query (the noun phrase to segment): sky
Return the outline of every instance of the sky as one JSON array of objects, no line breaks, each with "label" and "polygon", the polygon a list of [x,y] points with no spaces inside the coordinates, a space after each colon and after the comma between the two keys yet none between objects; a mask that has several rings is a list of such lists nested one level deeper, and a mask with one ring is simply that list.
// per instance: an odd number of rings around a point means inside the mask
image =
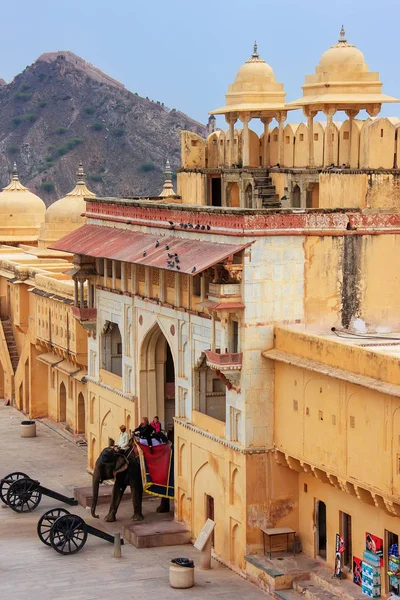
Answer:
[{"label": "sky", "polygon": [[[273,2],[266,0],[156,0],[146,2],[135,0],[21,0],[17,3],[3,1],[0,5],[0,77],[9,82],[28,65],[32,64],[42,53],[59,50],[70,50],[121,82],[131,91],[165,103],[170,108],[177,108],[203,124],[207,121],[208,111],[223,106],[228,84],[232,83],[238,69],[251,55],[253,44],[257,39],[260,56],[273,67],[277,81],[284,83],[287,102],[301,97],[305,74],[313,73],[321,54],[337,41],[342,23],[345,28],[348,40],[363,52],[370,70],[379,71],[384,93],[400,98],[399,62],[400,58],[399,28],[400,4],[399,0],[336,0],[330,3],[319,0],[281,0]],[[382,109],[383,116],[400,116],[400,105],[388,105]],[[303,120],[301,112],[295,111],[289,120],[296,122]],[[222,119],[217,124],[224,128]]]}]

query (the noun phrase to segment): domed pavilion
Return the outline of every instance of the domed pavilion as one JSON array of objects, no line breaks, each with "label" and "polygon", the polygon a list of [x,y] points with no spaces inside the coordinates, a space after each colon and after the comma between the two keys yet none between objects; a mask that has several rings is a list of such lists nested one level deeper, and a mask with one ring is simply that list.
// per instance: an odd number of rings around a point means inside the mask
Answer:
[{"label": "domed pavilion", "polygon": [[0,242],[18,242],[31,244],[36,242],[41,225],[44,219],[46,208],[45,203],[38,196],[33,193],[20,182],[16,164],[14,163],[11,182],[0,194]]},{"label": "domed pavilion", "polygon": [[287,107],[285,103],[285,93],[283,84],[277,82],[272,68],[258,54],[257,44],[255,42],[253,53],[250,58],[239,68],[234,83],[228,86],[228,91],[226,95],[226,105],[210,112],[211,115],[223,114],[229,126],[229,166],[233,165],[234,126],[238,119],[243,122],[243,166],[249,166],[249,123],[252,118],[259,118],[264,124],[264,145],[263,152],[265,164],[267,154],[268,130],[271,121],[274,117],[279,122],[279,145],[278,162],[283,153],[283,127],[287,114]]},{"label": "domed pavilion", "polygon": [[288,104],[292,108],[301,107],[308,119],[309,141],[309,165],[314,166],[313,145],[313,120],[319,111],[323,111],[327,118],[327,138],[325,165],[330,165],[333,161],[332,128],[333,117],[338,110],[345,111],[350,123],[350,133],[349,158],[351,154],[351,134],[353,127],[353,121],[360,110],[366,110],[372,118],[380,112],[382,103],[399,102],[399,100],[382,93],[382,85],[377,72],[370,72],[362,52],[352,44],[348,42],[342,25],[338,42],[323,53],[313,75],[306,75],[302,97]]},{"label": "domed pavilion", "polygon": [[95,197],[95,194],[88,189],[85,182],[85,175],[82,164],[80,162],[77,173],[77,183],[74,189],[63,198],[50,205],[45,214],[44,218],[44,222],[41,228],[38,243],[39,248],[46,248],[53,243],[84,224],[86,220],[82,215],[86,209],[85,197]]}]

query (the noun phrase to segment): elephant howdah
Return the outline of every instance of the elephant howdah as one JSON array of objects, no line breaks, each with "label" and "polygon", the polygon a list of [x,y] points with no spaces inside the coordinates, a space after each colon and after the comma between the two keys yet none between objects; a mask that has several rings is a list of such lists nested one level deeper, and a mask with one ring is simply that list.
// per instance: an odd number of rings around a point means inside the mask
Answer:
[{"label": "elephant howdah", "polygon": [[127,485],[131,487],[133,507],[134,511],[132,521],[143,521],[142,506],[143,491],[162,498],[156,512],[170,512],[170,499],[174,496],[173,467],[173,456],[171,444],[156,446],[152,455],[147,448],[135,442],[133,448],[125,455],[115,451],[113,447],[103,449],[96,462],[93,477],[93,496],[91,510],[92,517],[98,518],[96,511],[98,498],[99,486],[103,481],[114,479],[114,483],[109,511],[104,520],[111,522],[115,521],[117,511]]}]

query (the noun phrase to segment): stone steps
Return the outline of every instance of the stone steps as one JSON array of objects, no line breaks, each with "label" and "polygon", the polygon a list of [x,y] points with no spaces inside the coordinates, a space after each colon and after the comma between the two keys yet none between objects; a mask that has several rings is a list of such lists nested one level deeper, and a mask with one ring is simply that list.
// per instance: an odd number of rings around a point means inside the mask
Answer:
[{"label": "stone steps", "polygon": [[304,598],[308,600],[338,600],[339,596],[333,593],[326,588],[321,585],[317,583],[312,579],[305,581],[298,581],[294,582],[294,591]]},{"label": "stone steps", "polygon": [[15,373],[18,366],[19,360],[19,356],[16,343],[12,326],[11,322],[8,320],[3,320],[2,325],[9,354],[14,373]]}]

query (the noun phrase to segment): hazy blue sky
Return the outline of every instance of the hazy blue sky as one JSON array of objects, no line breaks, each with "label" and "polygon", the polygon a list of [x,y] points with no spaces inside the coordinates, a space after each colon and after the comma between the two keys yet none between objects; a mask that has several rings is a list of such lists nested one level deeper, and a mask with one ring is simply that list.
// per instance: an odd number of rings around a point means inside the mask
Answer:
[{"label": "hazy blue sky", "polygon": [[[399,62],[400,58],[400,0],[336,0],[332,2],[312,0],[281,0],[273,3],[267,0],[162,0],[144,1],[130,0],[21,0],[12,3],[2,0],[0,10],[0,76],[8,82],[42,53],[57,50],[70,50],[122,82],[128,89],[181,110],[205,123],[207,112],[222,105],[228,84],[232,82],[238,68],[251,55],[254,39],[258,42],[260,55],[273,67],[277,80],[284,83],[288,101],[299,97],[305,74],[313,72],[322,52],[337,41],[340,27],[344,24],[349,41],[361,49],[371,70],[379,71],[386,93],[400,98]],[[390,105],[382,110],[385,115],[400,115],[400,105]],[[301,120],[301,113],[294,113],[292,120]]]}]

